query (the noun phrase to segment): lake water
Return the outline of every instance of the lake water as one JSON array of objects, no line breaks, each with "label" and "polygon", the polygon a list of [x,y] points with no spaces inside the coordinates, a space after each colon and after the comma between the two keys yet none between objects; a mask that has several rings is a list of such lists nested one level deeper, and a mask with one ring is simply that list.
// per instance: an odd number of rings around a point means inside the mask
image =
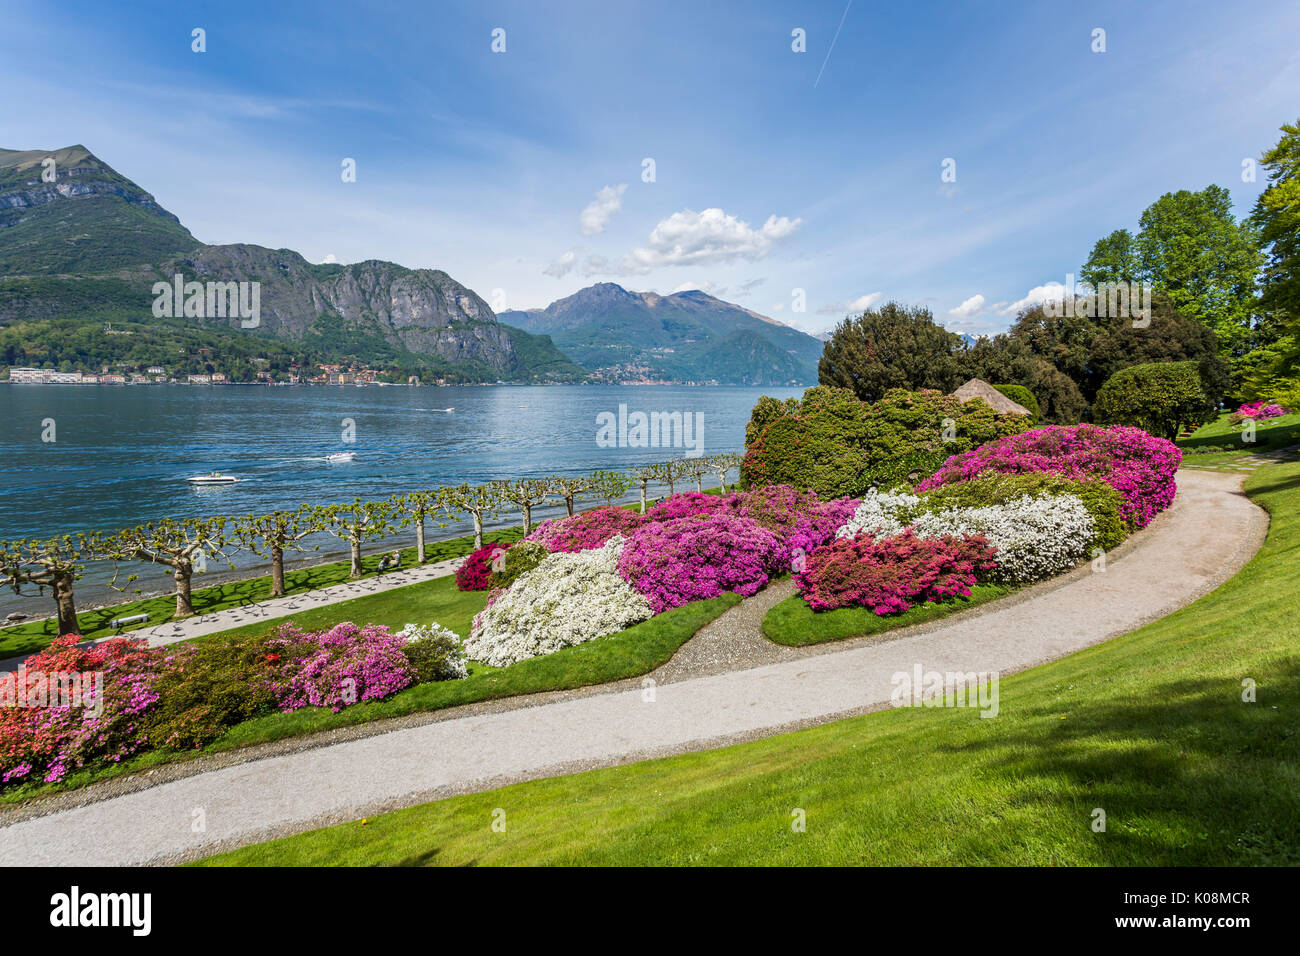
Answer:
[{"label": "lake water", "polygon": [[[393,493],[456,483],[616,469],[681,455],[685,449],[599,447],[596,416],[620,410],[703,415],[703,454],[743,450],[744,426],[757,399],[765,393],[780,398],[801,394],[803,389],[661,386],[262,387],[258,386],[69,386],[2,384],[0,398],[0,539],[45,536],[82,530],[111,531],[159,518],[248,513],[387,496]],[[194,490],[184,478],[215,470],[246,479],[233,486]],[[100,573],[93,570],[78,591],[79,605],[111,600]],[[31,601],[0,594],[3,610],[49,613],[49,599]],[[170,590],[166,571],[144,567],[140,577],[147,592]],[[355,451],[356,462],[330,465],[323,456],[340,451]],[[340,544],[330,537],[327,553],[338,553]]]}]

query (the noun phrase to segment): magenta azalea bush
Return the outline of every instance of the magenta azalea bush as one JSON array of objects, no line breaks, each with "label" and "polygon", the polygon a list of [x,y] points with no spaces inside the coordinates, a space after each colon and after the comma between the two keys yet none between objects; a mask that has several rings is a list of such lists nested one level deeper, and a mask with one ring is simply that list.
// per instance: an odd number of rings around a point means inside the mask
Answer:
[{"label": "magenta azalea bush", "polygon": [[995,551],[981,535],[921,539],[909,529],[897,535],[878,540],[869,534],[838,540],[812,553],[804,570],[794,575],[796,587],[812,609],[818,611],[861,605],[880,615],[904,611],[917,604],[970,595],[972,586],[995,567]]},{"label": "magenta azalea bush", "polygon": [[489,586],[494,562],[509,548],[511,544],[490,542],[471,552],[459,565],[455,573],[457,588],[462,591],[486,590]]},{"label": "magenta azalea bush", "polygon": [[1241,405],[1232,416],[1232,422],[1238,423],[1247,419],[1264,420],[1282,416],[1288,414],[1288,410],[1278,404],[1261,401],[1257,401]]},{"label": "magenta azalea bush", "polygon": [[948,458],[938,471],[916,487],[919,492],[992,474],[1052,473],[1078,480],[1100,479],[1113,487],[1122,495],[1121,516],[1130,527],[1143,528],[1160,512],[1172,504],[1176,491],[1175,475],[1183,455],[1173,443],[1134,427],[1081,424],[1076,426],[1051,426],[1001,438],[965,453]]},{"label": "magenta azalea bush", "polygon": [[788,485],[771,485],[732,496],[731,506],[738,515],[752,520],[778,535],[784,546],[781,562],[784,568],[790,567],[792,562],[803,563],[800,559],[833,540],[838,529],[851,518],[860,502],[856,499],[843,498],[822,502],[813,491],[800,491]]},{"label": "magenta azalea bush", "polygon": [[627,537],[618,566],[619,574],[647,600],[655,614],[695,601],[715,597],[728,590],[751,597],[782,569],[783,543],[775,534],[748,518],[721,514],[647,523]]},{"label": "magenta azalea bush", "polygon": [[646,513],[644,521],[665,521],[688,517],[716,514],[732,510],[734,496],[724,496],[694,492],[687,492],[673,495],[650,507]]},{"label": "magenta azalea bush", "polygon": [[325,631],[308,633],[292,623],[283,625],[275,632],[286,648],[305,643],[315,649],[302,656],[288,655],[294,666],[282,669],[279,701],[282,711],[287,712],[309,706],[329,707],[336,712],[351,704],[384,698],[412,684],[415,677],[414,669],[403,650],[407,639],[403,634],[392,634],[386,626],[373,624],[362,627],[350,622],[343,622]]},{"label": "magenta azalea bush", "polygon": [[602,547],[609,539],[619,534],[626,534],[640,526],[642,519],[640,515],[626,509],[612,506],[603,506],[570,516],[545,520],[525,540],[541,543],[551,552],[573,553]]}]

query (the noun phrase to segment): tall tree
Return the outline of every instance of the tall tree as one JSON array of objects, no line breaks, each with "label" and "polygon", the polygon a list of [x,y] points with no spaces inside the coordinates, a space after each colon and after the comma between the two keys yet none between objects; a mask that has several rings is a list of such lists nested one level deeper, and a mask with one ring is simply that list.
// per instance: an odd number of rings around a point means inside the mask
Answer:
[{"label": "tall tree", "polygon": [[1249,385],[1255,395],[1277,396],[1292,401],[1300,398],[1300,123],[1284,125],[1279,142],[1263,154],[1260,162],[1268,172],[1269,184],[1256,202],[1250,219],[1267,251],[1262,281],[1261,307],[1270,317],[1277,330],[1276,341],[1271,344],[1269,359],[1251,378]]},{"label": "tall tree", "polygon": [[936,325],[928,308],[908,308],[892,302],[876,310],[870,310],[855,318],[846,318],[835,330],[825,348],[819,364],[819,384],[849,388],[863,401],[878,401],[889,388],[919,389],[928,388],[949,392],[961,383],[961,371],[955,355],[961,344],[960,337]]},{"label": "tall tree", "polygon": [[15,594],[23,594],[23,586],[35,586],[43,594],[47,586],[56,605],[56,622],[60,636],[79,632],[73,587],[84,570],[84,560],[93,559],[103,549],[98,535],[76,534],[43,540],[0,541],[0,583],[12,589]]},{"label": "tall tree", "polygon": [[649,482],[657,479],[657,473],[658,465],[654,464],[634,465],[629,471],[639,489],[640,495],[640,513],[645,515],[647,508],[647,491]]},{"label": "tall tree", "polygon": [[442,510],[444,497],[439,490],[424,490],[392,495],[389,500],[396,514],[401,514],[401,526],[414,526],[416,534],[416,563],[423,564],[426,560],[426,546],[425,535],[426,523],[430,518],[438,515]]},{"label": "tall tree", "polygon": [[1134,282],[1140,279],[1142,271],[1136,238],[1126,229],[1118,229],[1097,242],[1081,270],[1081,277],[1095,288],[1106,282]]},{"label": "tall tree", "polygon": [[1199,192],[1184,190],[1165,194],[1142,213],[1137,244],[1143,279],[1150,281],[1154,290],[1167,294],[1176,310],[1209,326],[1217,335],[1221,354],[1231,363],[1248,352],[1250,332],[1257,305],[1255,293],[1257,275],[1263,262],[1257,235],[1249,222],[1238,222],[1232,214],[1230,193],[1223,187],[1212,185]]}]

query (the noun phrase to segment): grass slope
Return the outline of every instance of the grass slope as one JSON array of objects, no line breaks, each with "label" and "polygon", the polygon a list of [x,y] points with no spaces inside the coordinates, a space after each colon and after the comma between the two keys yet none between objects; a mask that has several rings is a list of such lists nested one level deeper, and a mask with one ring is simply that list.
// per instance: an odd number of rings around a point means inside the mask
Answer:
[{"label": "grass slope", "polygon": [[[213,864],[322,865],[613,864],[1275,865],[1300,863],[1300,628],[1294,610],[1300,587],[1300,463],[1263,468],[1247,480],[1248,493],[1273,514],[1267,542],[1255,559],[1230,581],[1197,602],[1138,631],[1001,681],[1000,717],[982,720],[974,709],[896,709],[720,750],[539,781],[446,800],[243,849],[207,860]],[[506,809],[510,827],[498,833],[490,827],[494,807]],[[791,832],[792,810],[806,811],[807,832]],[[1243,703],[1243,679],[1256,682],[1258,702]],[[1091,831],[1095,807],[1108,814],[1105,833]]]}]

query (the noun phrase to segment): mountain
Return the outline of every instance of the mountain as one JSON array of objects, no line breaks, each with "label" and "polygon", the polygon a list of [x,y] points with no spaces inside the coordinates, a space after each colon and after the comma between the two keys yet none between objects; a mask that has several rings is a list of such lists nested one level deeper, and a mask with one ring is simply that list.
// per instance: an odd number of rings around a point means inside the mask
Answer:
[{"label": "mountain", "polygon": [[[444,272],[373,260],[351,264],[312,265],[296,252],[247,244],[207,245],[198,240],[150,194],[78,145],[54,151],[0,151],[0,330],[33,321],[78,323],[95,329],[107,322],[119,323],[120,331],[143,333],[164,328],[169,339],[202,329],[209,352],[249,352],[247,336],[265,337],[315,362],[349,362],[440,375],[456,381],[577,381],[588,377],[547,338],[502,325],[484,300]],[[243,328],[240,316],[215,317],[155,316],[153,284],[172,281],[179,274],[185,282],[258,282],[260,309],[256,328]],[[6,341],[2,364],[41,363],[40,346],[18,330],[15,343]],[[111,358],[126,345],[106,340],[88,344],[85,354]],[[52,167],[53,182],[42,174]],[[215,350],[207,340],[219,336]]]},{"label": "mountain", "polygon": [[665,296],[649,292],[631,292],[614,283],[598,283],[540,309],[502,312],[501,320],[533,333],[549,335],[556,345],[583,367],[608,381],[654,380],[767,386],[816,384],[822,341],[760,314],[693,289]]}]

